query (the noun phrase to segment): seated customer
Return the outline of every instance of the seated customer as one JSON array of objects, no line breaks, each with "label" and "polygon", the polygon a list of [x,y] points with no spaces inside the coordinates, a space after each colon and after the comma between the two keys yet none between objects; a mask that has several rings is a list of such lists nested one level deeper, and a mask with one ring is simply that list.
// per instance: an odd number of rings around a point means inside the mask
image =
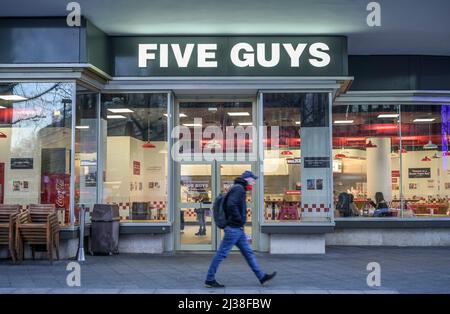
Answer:
[{"label": "seated customer", "polygon": [[390,216],[389,206],[385,200],[382,192],[376,192],[375,197],[375,203],[372,201],[370,201],[371,206],[375,207],[375,211],[373,215],[375,217],[381,217]]},{"label": "seated customer", "polygon": [[351,215],[354,216],[359,216],[359,211],[354,201],[354,197],[353,194],[350,193],[349,196],[349,208],[351,211]]}]

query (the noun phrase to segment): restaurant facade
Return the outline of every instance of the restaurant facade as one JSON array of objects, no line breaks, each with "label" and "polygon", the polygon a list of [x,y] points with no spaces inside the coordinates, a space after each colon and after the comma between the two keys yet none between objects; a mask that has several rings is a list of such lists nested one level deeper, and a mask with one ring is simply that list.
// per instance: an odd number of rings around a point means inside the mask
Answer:
[{"label": "restaurant facade", "polygon": [[[252,170],[259,178],[253,191],[248,193],[246,233],[255,251],[274,253],[324,253],[329,245],[414,246],[450,246],[450,170],[449,166],[450,112],[450,57],[418,55],[348,55],[346,36],[109,36],[84,18],[80,27],[67,27],[65,18],[5,18],[0,21],[0,170],[0,204],[55,204],[61,227],[61,248],[63,257],[75,256],[78,243],[80,210],[86,212],[88,237],[93,204],[118,204],[120,213],[119,252],[154,253],[185,251],[215,251],[219,246],[222,231],[214,226],[212,207],[215,197],[229,188],[236,177],[246,170]],[[345,215],[335,208],[341,193],[352,194],[355,208],[353,215]],[[390,211],[380,218],[371,204],[380,191]],[[0,255],[8,255],[2,246]]]}]

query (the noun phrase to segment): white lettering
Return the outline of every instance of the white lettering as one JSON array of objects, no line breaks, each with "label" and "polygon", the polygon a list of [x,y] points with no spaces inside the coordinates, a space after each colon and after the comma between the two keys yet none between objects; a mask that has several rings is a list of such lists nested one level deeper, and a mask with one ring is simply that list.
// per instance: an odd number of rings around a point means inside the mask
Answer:
[{"label": "white lettering", "polygon": [[139,44],[139,49],[138,47],[139,52],[138,59],[139,68],[142,68],[147,67],[147,61],[150,60],[154,60],[155,58],[155,53],[151,53],[147,51],[152,50],[157,50],[157,44]]},{"label": "white lettering", "polygon": [[[254,67],[254,61],[255,63],[253,51],[254,52],[253,48],[250,44],[246,43],[238,43],[233,46],[230,53],[230,57],[233,64],[239,67]],[[242,61],[239,57],[240,51],[243,50],[246,52],[242,54],[243,58]]]},{"label": "white lettering", "polygon": [[291,67],[299,67],[299,60],[307,45],[308,44],[298,44],[296,48],[294,49],[292,44],[290,43],[284,43],[283,46],[285,50],[289,56],[291,61]]},{"label": "white lettering", "polygon": [[314,66],[315,67],[323,67],[327,66],[330,62],[330,55],[323,51],[329,51],[329,46],[324,43],[313,43],[309,48],[309,52],[311,56],[317,58],[315,59],[310,58],[309,60],[310,64]]},{"label": "white lettering", "polygon": [[168,66],[168,44],[160,44],[160,52],[159,56],[160,60],[160,67],[167,68]]},{"label": "white lettering", "polygon": [[179,44],[171,44],[172,49],[179,68],[185,68],[187,67],[195,45],[193,44],[186,44],[186,47],[184,53],[181,52],[181,49]]},{"label": "white lettering", "polygon": [[217,61],[213,60],[207,60],[210,59],[215,59],[216,54],[214,50],[217,50],[217,44],[199,44],[198,46],[197,59],[198,67],[217,67]]},{"label": "white lettering", "polygon": [[280,58],[280,44],[278,43],[272,43],[271,46],[271,60],[266,60],[265,51],[265,46],[267,46],[263,43],[258,43],[257,46],[257,58],[259,65],[263,66],[264,67],[272,67],[276,66],[279,62]]}]

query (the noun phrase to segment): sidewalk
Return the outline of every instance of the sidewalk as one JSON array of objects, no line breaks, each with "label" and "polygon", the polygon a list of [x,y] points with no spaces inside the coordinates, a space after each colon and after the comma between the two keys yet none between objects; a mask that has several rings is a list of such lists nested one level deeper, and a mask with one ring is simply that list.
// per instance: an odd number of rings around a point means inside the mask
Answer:
[{"label": "sidewalk", "polygon": [[[47,260],[32,261],[28,259],[19,265],[13,265],[9,260],[0,260],[0,293],[175,293],[179,294],[194,293],[230,293],[235,294],[290,293],[450,293],[450,248],[428,248],[330,247],[325,255],[280,255],[256,254],[264,270],[269,271],[277,270],[278,276],[262,288],[248,267],[244,259],[238,252],[234,252],[224,261],[217,276],[218,281],[226,285],[225,289],[205,289],[202,284],[213,253],[184,253],[157,255],[123,254],[115,256],[86,256],[86,262],[81,267],[81,288],[69,288],[66,283],[66,276],[70,273],[65,269],[69,261],[56,261],[51,266]],[[366,267],[369,262],[378,262],[381,266],[381,286],[374,288],[367,286],[366,278],[369,273]]]}]

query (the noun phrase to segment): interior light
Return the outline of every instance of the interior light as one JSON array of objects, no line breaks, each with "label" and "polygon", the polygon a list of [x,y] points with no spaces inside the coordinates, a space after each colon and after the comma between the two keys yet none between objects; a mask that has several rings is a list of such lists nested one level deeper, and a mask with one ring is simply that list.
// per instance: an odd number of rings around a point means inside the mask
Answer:
[{"label": "interior light", "polygon": [[120,115],[107,115],[107,119],[126,119],[126,116]]},{"label": "interior light", "polygon": [[353,120],[338,120],[334,121],[334,124],[351,124],[355,121]]},{"label": "interior light", "polygon": [[380,114],[376,117],[381,118],[398,118],[399,116],[399,114]]},{"label": "interior light", "polygon": [[[183,113],[180,113],[179,116],[180,117],[185,118],[183,117],[187,117],[187,115]],[[168,117],[168,114],[166,113],[162,114],[167,117]]]},{"label": "interior light", "polygon": [[27,98],[22,96],[16,95],[0,95],[0,99],[8,101],[22,101],[27,100]]},{"label": "interior light", "polygon": [[433,149],[437,149],[439,147],[435,144],[431,142],[433,141],[429,140],[429,142],[423,146],[424,149],[433,150]]},{"label": "interior light", "polygon": [[87,126],[83,126],[79,125],[81,126],[77,126],[74,128],[79,129],[88,129],[91,127]]},{"label": "interior light", "polygon": [[254,124],[251,122],[239,122],[238,124],[241,126],[250,126]]},{"label": "interior light", "polygon": [[248,112],[228,112],[227,114],[230,116],[250,116],[250,113]]},{"label": "interior light", "polygon": [[134,111],[130,109],[126,108],[118,108],[112,109],[113,108],[109,109],[106,109],[109,111],[113,113],[133,113]]},{"label": "interior light", "polygon": [[435,121],[435,118],[417,118],[419,119],[414,119],[413,122],[431,122]]},{"label": "interior light", "polygon": [[2,106],[0,106],[0,109],[6,109],[6,107]]},{"label": "interior light", "polygon": [[190,127],[201,127],[202,125],[203,124],[193,123],[187,123],[183,124],[183,126]]},{"label": "interior light", "polygon": [[299,121],[295,121],[296,126],[297,125],[300,125],[302,123]]}]

